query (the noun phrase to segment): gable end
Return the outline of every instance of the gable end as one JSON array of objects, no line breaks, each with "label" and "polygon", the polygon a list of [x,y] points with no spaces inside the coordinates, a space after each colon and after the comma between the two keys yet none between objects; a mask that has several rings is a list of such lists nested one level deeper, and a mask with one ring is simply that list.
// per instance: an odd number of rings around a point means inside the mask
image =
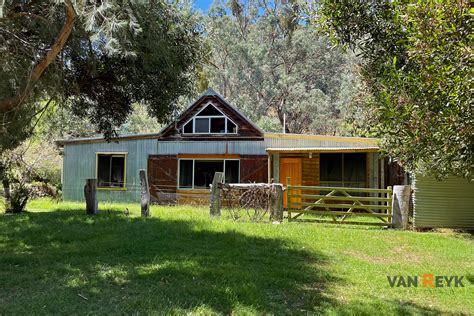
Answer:
[{"label": "gable end", "polygon": [[[223,98],[216,94],[205,93],[177,118],[178,119],[163,130],[159,138],[161,140],[215,140],[240,139],[263,140],[264,133],[247,118],[224,100]],[[235,133],[230,128],[228,133],[191,133],[188,125],[186,133],[184,130],[184,126],[191,121],[197,115],[207,107],[208,105],[212,105],[217,111],[227,118],[229,125],[235,124],[237,127]],[[208,117],[214,114],[210,109]]]}]

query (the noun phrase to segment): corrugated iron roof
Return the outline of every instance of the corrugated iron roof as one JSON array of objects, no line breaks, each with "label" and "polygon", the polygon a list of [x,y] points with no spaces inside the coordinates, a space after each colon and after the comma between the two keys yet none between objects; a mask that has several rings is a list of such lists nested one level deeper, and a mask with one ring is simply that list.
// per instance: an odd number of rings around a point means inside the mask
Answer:
[{"label": "corrugated iron roof", "polygon": [[67,139],[62,139],[55,142],[57,146],[64,146],[65,144],[76,143],[84,143],[107,142],[115,142],[121,140],[147,139],[153,138],[157,138],[160,134],[160,132],[156,133],[151,133],[131,134],[119,135],[108,140],[101,136],[86,137]]},{"label": "corrugated iron roof", "polygon": [[340,136],[325,135],[303,134],[277,133],[265,133],[264,136],[266,138],[289,139],[300,140],[302,139],[307,140],[317,140],[328,141],[341,142],[360,143],[378,145],[381,139],[375,138],[358,137]]},{"label": "corrugated iron roof", "polygon": [[267,148],[266,151],[269,152],[276,152],[285,153],[289,152],[294,153],[303,153],[330,152],[328,153],[335,152],[342,152],[340,153],[349,152],[375,152],[379,151],[379,147],[374,146],[372,147],[315,147],[293,148]]}]

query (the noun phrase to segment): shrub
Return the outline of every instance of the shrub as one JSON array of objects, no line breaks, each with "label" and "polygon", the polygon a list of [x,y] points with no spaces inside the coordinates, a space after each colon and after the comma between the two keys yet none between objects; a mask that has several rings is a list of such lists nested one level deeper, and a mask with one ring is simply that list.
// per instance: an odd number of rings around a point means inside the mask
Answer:
[{"label": "shrub", "polygon": [[6,213],[20,213],[24,211],[25,207],[30,195],[30,188],[24,183],[19,182],[11,185],[11,190],[10,197],[4,199],[5,209]]}]

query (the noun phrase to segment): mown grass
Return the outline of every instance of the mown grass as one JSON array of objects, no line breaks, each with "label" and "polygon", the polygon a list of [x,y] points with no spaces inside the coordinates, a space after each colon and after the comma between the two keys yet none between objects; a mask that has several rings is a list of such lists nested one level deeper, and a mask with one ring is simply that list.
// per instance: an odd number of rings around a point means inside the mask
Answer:
[{"label": "mown grass", "polygon": [[[27,213],[20,215],[0,215],[0,314],[180,314],[184,313],[219,314],[298,314],[311,313],[334,314],[468,314],[474,312],[474,286],[466,280],[464,288],[390,288],[386,275],[421,275],[425,273],[440,275],[464,275],[472,280],[474,264],[474,242],[471,235],[455,233],[416,233],[374,228],[307,223],[284,223],[280,225],[265,223],[235,222],[225,219],[210,219],[206,208],[152,206],[152,218],[140,219],[138,205],[101,204],[101,215],[85,216],[84,205],[79,203],[56,203],[49,200],[37,200],[29,203]],[[122,214],[126,206],[131,212],[130,217]]]}]

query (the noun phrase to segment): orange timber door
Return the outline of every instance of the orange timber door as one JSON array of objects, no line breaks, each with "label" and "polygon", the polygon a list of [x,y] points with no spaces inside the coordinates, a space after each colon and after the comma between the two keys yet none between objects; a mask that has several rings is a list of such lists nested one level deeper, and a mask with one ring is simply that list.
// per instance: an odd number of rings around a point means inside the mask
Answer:
[{"label": "orange timber door", "polygon": [[[302,158],[280,158],[280,181],[286,188],[287,181],[287,177],[291,177],[291,185],[302,185]],[[285,192],[283,196],[283,200],[284,208],[287,208],[288,201],[287,200],[287,193]],[[295,195],[301,194],[301,190],[292,190],[291,194],[297,194]],[[292,198],[290,202],[301,202],[301,198]]]}]

